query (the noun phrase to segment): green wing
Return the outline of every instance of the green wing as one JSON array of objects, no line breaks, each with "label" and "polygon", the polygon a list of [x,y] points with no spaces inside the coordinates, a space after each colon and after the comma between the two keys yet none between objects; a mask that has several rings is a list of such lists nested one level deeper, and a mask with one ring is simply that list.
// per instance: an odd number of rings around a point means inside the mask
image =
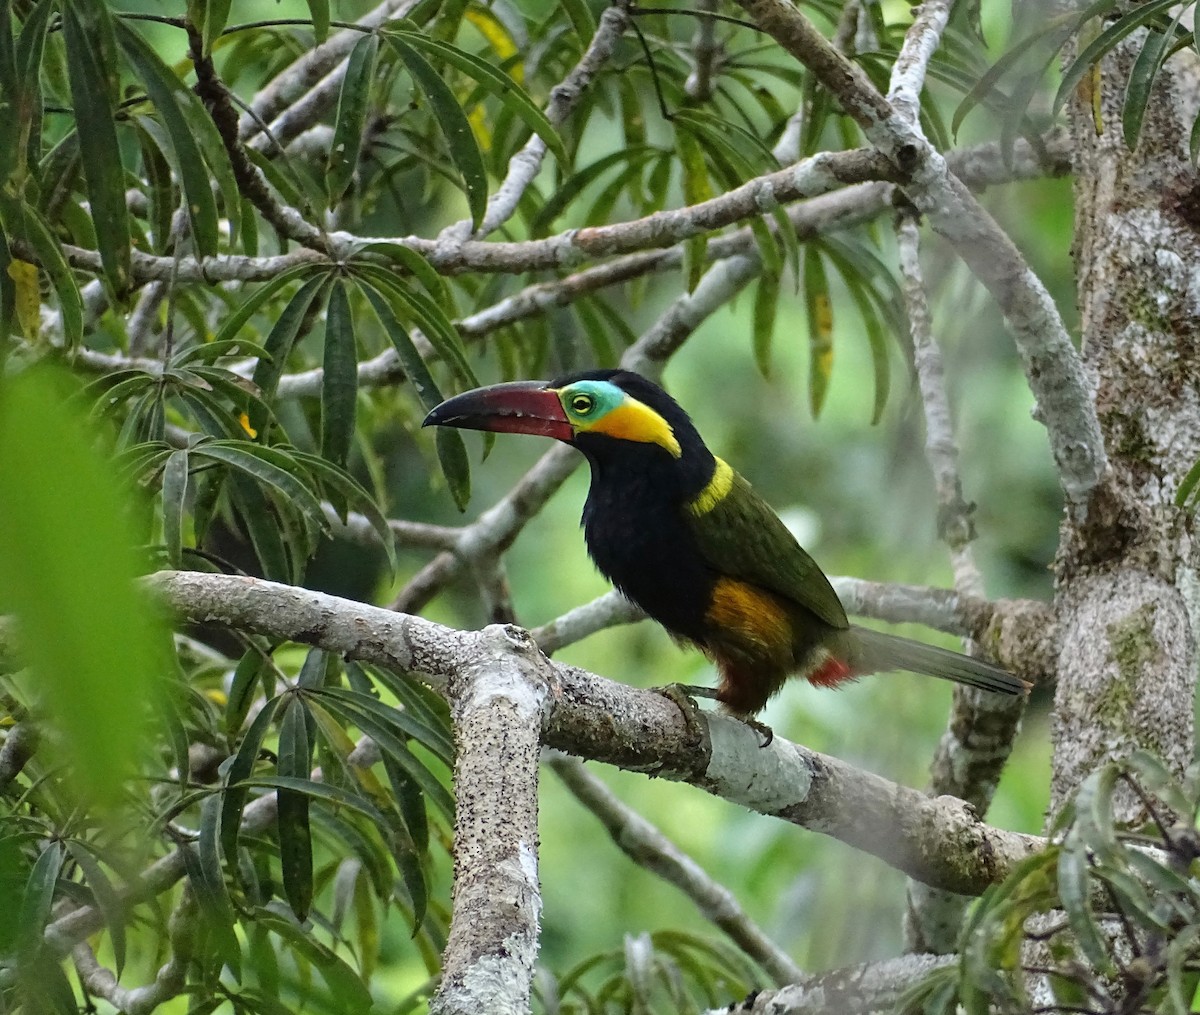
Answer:
[{"label": "green wing", "polygon": [[845,611],[836,593],[815,561],[806,553],[776,514],[741,476],[735,473],[728,493],[705,511],[698,511],[696,507],[685,508],[686,521],[696,535],[701,553],[717,572],[756,585],[804,607],[835,628],[849,627]]}]

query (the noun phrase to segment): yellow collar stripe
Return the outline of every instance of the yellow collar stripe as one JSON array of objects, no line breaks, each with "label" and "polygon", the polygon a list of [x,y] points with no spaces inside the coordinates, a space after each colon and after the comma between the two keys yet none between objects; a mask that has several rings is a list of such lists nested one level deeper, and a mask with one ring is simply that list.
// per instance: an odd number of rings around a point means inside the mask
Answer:
[{"label": "yellow collar stripe", "polygon": [[709,482],[697,497],[690,502],[688,506],[690,511],[696,515],[702,515],[707,513],[717,506],[729,493],[732,487],[734,478],[734,471],[723,459],[716,457],[714,474]]},{"label": "yellow collar stripe", "polygon": [[640,401],[627,397],[624,402],[600,418],[590,429],[616,438],[643,443],[656,443],[663,447],[676,458],[680,458],[682,453],[680,445],[671,427],[663,417]]}]

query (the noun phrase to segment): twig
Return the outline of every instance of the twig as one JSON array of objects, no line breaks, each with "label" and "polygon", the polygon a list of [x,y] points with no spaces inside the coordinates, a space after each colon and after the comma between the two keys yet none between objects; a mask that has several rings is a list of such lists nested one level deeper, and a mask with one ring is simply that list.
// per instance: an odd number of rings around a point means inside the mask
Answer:
[{"label": "twig", "polygon": [[2,794],[17,777],[37,750],[39,739],[38,730],[28,722],[18,722],[7,731],[3,747],[0,747],[0,794]]},{"label": "twig", "polygon": [[652,872],[675,886],[694,902],[704,917],[725,932],[732,941],[764,969],[779,986],[799,980],[803,975],[800,969],[755,923],[726,888],[712,879],[700,866],[639,814],[624,804],[598,779],[587,771],[580,760],[552,752],[546,761],[579,802],[594,814],[604,826],[615,844],[637,865]]}]

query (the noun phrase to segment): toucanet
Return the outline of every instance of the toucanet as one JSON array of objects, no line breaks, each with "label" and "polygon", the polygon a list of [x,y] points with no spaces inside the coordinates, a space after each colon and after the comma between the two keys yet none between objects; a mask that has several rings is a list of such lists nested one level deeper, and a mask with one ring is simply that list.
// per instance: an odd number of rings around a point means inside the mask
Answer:
[{"label": "toucanet", "polygon": [[657,385],[636,373],[622,370],[597,370],[573,374],[551,382],[529,381],[492,385],[449,398],[429,413],[424,424],[503,432],[527,433],[556,438],[580,450],[591,467],[591,482],[582,520],[588,552],[601,572],[623,593],[676,638],[692,642],[714,661],[721,675],[716,697],[728,711],[743,718],[758,713],[793,673],[819,686],[833,686],[865,674],[898,669],[921,673],[1004,694],[1022,694],[1031,685],[987,661],[850,624],[842,604],[823,572],[746,480],[708,449],[685,411]]}]

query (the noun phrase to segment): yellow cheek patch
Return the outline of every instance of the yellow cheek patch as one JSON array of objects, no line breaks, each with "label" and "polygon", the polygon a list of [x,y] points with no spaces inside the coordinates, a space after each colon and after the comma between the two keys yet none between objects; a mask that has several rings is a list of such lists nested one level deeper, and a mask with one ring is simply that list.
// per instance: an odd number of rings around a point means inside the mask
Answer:
[{"label": "yellow cheek patch", "polygon": [[676,458],[681,457],[682,451],[671,427],[659,414],[635,399],[627,398],[623,403],[604,415],[587,429],[620,439],[644,443],[656,443],[663,447]]},{"label": "yellow cheek patch", "polygon": [[792,629],[789,617],[779,600],[771,594],[731,578],[722,578],[717,581],[706,617],[724,636],[761,649],[766,649],[765,655],[777,655],[791,659]]},{"label": "yellow cheek patch", "polygon": [[728,495],[733,485],[734,473],[732,469],[725,461],[719,457],[715,459],[716,464],[713,476],[703,490],[688,504],[688,508],[691,513],[698,516],[706,514],[714,508]]}]

